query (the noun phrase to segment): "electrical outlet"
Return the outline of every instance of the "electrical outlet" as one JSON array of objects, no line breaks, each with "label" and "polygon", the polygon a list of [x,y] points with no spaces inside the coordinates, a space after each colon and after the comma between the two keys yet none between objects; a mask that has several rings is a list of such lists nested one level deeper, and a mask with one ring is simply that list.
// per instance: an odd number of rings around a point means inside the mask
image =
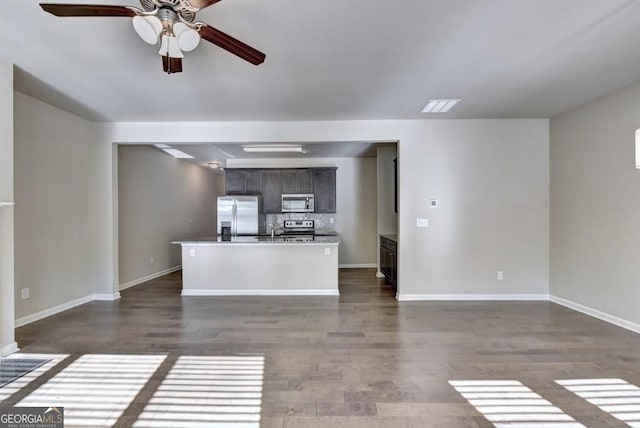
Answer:
[{"label": "electrical outlet", "polygon": [[196,250],[194,248],[190,248],[192,249],[189,249],[189,256],[191,257],[195,257],[196,255]]},{"label": "electrical outlet", "polygon": [[500,281],[504,280],[504,272],[502,271],[498,271],[497,274],[497,280],[501,280]]},{"label": "electrical outlet", "polygon": [[21,290],[21,297],[23,300],[28,299],[29,299],[29,288],[24,288],[22,289]]},{"label": "electrical outlet", "polygon": [[416,226],[419,228],[427,228],[428,226],[428,219],[418,218],[416,221]]},{"label": "electrical outlet", "polygon": [[334,224],[334,218],[332,217],[329,219],[330,223],[330,224]]},{"label": "electrical outlet", "polygon": [[326,247],[324,250],[324,252],[325,256],[329,256],[331,253],[331,251],[329,247]]},{"label": "electrical outlet", "polygon": [[154,265],[155,264],[155,260],[153,256],[151,258],[150,256],[149,263],[150,265]]}]

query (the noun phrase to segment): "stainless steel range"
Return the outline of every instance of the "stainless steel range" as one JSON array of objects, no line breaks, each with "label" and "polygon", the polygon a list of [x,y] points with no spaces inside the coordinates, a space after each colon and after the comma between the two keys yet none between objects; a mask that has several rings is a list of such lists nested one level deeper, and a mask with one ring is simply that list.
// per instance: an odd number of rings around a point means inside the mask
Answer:
[{"label": "stainless steel range", "polygon": [[283,235],[313,235],[315,231],[315,224],[314,220],[285,220],[283,229],[284,231]]}]

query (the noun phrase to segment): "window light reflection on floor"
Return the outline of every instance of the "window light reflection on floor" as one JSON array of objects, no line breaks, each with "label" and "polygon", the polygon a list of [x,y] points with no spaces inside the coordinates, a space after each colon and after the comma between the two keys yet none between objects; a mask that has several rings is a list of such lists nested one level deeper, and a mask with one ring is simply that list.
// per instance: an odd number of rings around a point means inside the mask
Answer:
[{"label": "window light reflection on floor", "polygon": [[51,359],[48,362],[13,381],[1,388],[0,389],[0,402],[8,398],[15,393],[24,388],[30,383],[49,370],[69,356],[66,354],[41,354],[19,353],[15,353],[4,358],[15,359]]},{"label": "window light reflection on floor", "polygon": [[468,381],[448,381],[456,390],[488,420],[493,423],[495,427],[534,428],[584,428],[584,426],[517,380],[482,380]]},{"label": "window light reflection on floor", "polygon": [[264,369],[264,356],[240,356],[236,357],[208,356],[197,357],[193,356],[183,356],[178,359],[133,426],[138,428],[149,427],[202,427],[213,428],[227,426],[239,428],[259,428],[260,422]]},{"label": "window light reflection on floor", "polygon": [[556,380],[558,384],[606,412],[610,414],[619,420],[634,428],[640,428],[640,388],[621,379],[574,379],[570,380]]},{"label": "window light reflection on floor", "polygon": [[104,355],[88,354],[80,357],[20,402],[17,406],[64,407],[65,427],[81,426],[85,427],[112,426],[118,419],[154,373],[166,357],[165,355]]}]

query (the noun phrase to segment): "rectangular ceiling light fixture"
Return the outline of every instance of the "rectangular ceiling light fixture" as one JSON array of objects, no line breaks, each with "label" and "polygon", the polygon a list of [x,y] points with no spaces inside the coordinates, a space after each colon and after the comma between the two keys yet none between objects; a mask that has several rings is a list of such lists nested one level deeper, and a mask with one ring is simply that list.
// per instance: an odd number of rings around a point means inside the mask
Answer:
[{"label": "rectangular ceiling light fixture", "polygon": [[288,152],[292,152],[303,153],[303,147],[298,145],[273,145],[271,146],[263,145],[261,146],[247,146],[243,147],[243,151],[251,153],[269,153]]},{"label": "rectangular ceiling light fixture", "polygon": [[194,157],[184,152],[177,149],[175,149],[170,146],[166,144],[154,144],[154,146],[160,149],[166,153],[174,157],[174,158],[183,159],[193,159]]},{"label": "rectangular ceiling light fixture", "polygon": [[182,159],[193,159],[194,157],[186,153],[176,149],[170,148],[168,149],[161,149],[164,151],[169,154],[175,158]]},{"label": "rectangular ceiling light fixture", "polygon": [[421,112],[424,113],[447,113],[456,105],[462,100],[460,99],[444,99],[440,100],[429,100]]}]

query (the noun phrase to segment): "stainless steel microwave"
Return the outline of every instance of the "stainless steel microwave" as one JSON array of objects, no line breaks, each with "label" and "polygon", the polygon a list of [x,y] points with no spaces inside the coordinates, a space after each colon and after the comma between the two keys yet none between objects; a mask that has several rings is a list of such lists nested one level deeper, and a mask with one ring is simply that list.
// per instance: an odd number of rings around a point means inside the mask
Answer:
[{"label": "stainless steel microwave", "polygon": [[293,212],[314,212],[314,194],[282,194],[282,213]]}]

